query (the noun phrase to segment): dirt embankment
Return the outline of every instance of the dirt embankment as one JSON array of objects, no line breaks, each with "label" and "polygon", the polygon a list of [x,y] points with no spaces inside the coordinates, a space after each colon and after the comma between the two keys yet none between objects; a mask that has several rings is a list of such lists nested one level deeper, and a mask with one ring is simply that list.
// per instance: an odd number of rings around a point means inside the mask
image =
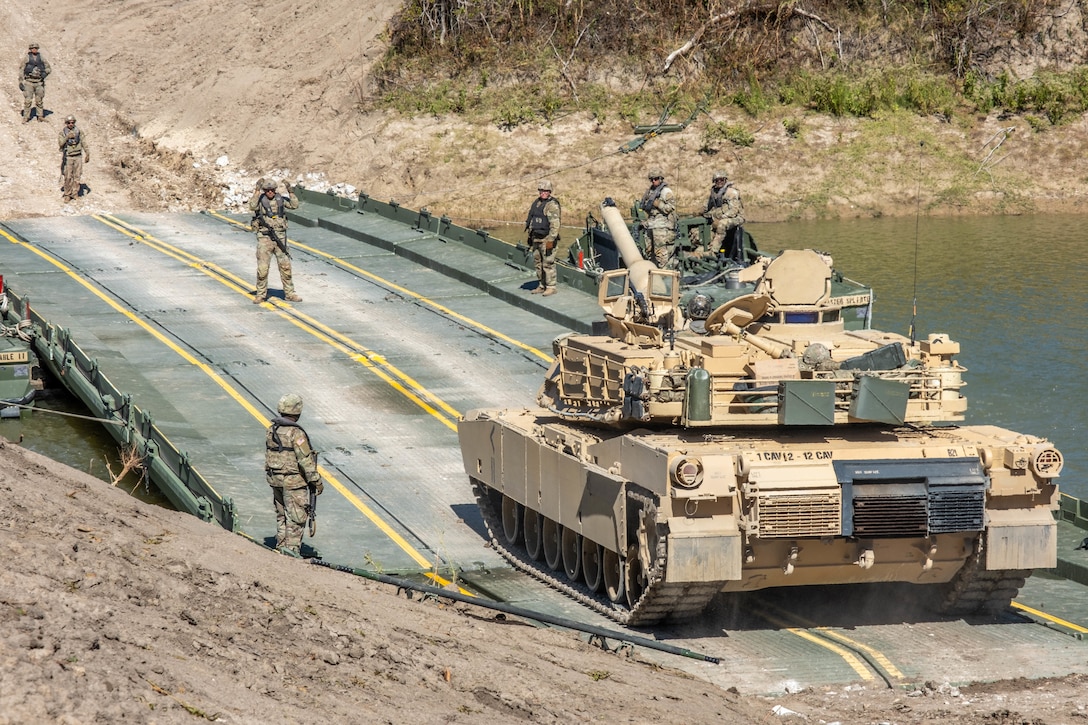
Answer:
[{"label": "dirt embankment", "polygon": [[[229,5],[201,0],[168,7],[150,0],[106,4],[76,0],[57,8],[34,0],[0,5],[0,36],[13,72],[29,38],[38,41],[53,67],[46,94],[47,123],[20,124],[21,97],[13,81],[8,90],[11,112],[0,119],[0,148],[8,159],[0,173],[0,218],[127,209],[174,210],[225,206],[248,192],[259,175],[274,174],[320,186],[342,181],[373,195],[476,223],[522,220],[540,177],[551,177],[564,204],[565,224],[576,228],[606,195],[626,201],[642,194],[648,168],[663,167],[683,209],[693,211],[703,203],[713,169],[725,168],[742,191],[749,221],[898,214],[1018,213],[1084,210],[1083,182],[1088,176],[1088,118],[1037,131],[1022,118],[959,116],[950,120],[895,113],[864,120],[820,117],[795,108],[751,118],[736,110],[698,117],[684,132],[660,135],[630,154],[618,150],[635,135],[618,117],[599,121],[578,113],[547,125],[501,130],[493,124],[448,117],[403,118],[384,111],[362,111],[371,89],[368,72],[383,51],[383,28],[402,3],[386,0],[361,6],[342,0],[323,3],[243,2]],[[61,117],[75,113],[94,151],[84,175],[91,192],[71,206],[61,204],[55,139]],[[750,148],[704,141],[707,124],[721,121],[742,125],[755,137]],[[787,116],[799,123],[799,133],[792,137],[781,123]],[[1063,20],[1072,23],[1081,13],[1078,1]]]},{"label": "dirt embankment", "polygon": [[0,582],[0,724],[109,722],[188,723],[203,719],[219,722],[613,722],[758,723],[762,722],[1071,723],[1088,718],[1083,699],[1084,675],[1045,681],[1024,680],[958,689],[938,682],[915,692],[869,690],[859,685],[805,692],[776,699],[735,694],[669,668],[667,659],[603,651],[583,642],[577,633],[545,629],[474,606],[404,597],[390,587],[286,558],[193,517],[141,503],[126,492],[0,439],[0,546],[6,554]]}]

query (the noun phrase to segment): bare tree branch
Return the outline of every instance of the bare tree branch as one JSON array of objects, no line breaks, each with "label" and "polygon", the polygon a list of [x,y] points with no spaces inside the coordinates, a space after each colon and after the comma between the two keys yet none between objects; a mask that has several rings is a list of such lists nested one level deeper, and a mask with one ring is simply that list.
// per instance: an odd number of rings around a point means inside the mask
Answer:
[{"label": "bare tree branch", "polygon": [[841,32],[831,25],[820,16],[796,6],[782,8],[775,4],[753,6],[751,0],[747,0],[735,8],[711,17],[695,32],[687,42],[669,54],[662,69],[663,74],[668,71],[676,59],[692,51],[699,43],[704,34],[712,27],[727,20],[751,13],[779,11],[805,18],[821,25],[829,32],[835,34],[840,57],[842,56]]}]

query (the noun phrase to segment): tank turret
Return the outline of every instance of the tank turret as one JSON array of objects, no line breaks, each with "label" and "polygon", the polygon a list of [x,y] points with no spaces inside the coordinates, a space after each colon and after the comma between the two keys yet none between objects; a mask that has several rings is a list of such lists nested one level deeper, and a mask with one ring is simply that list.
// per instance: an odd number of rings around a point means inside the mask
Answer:
[{"label": "tank turret", "polygon": [[1006,607],[1032,569],[1056,566],[1056,510],[1062,455],[1046,440],[992,426],[956,426],[967,410],[959,345],[942,332],[917,341],[897,334],[846,325],[843,310],[862,301],[839,293],[829,257],[809,248],[761,258],[740,270],[726,295],[695,293],[683,304],[681,274],[643,259],[620,214],[608,204],[600,210],[625,267],[603,272],[597,298],[604,316],[595,335],[566,334],[554,340],[554,357],[533,409],[472,410],[457,426],[465,465],[497,549],[518,566],[628,626],[696,618],[716,594],[784,586],[894,581],[916,583],[940,611],[959,614]]},{"label": "tank turret", "polygon": [[966,408],[962,378],[965,369],[954,360],[960,346],[941,333],[916,343],[897,333],[845,329],[841,303],[832,296],[832,270],[825,255],[812,250],[789,250],[745,269],[741,284],[750,281],[752,292],[739,292],[704,316],[680,304],[679,274],[643,258],[615,207],[603,205],[601,212],[627,267],[603,273],[598,297],[607,325],[607,336],[567,335],[555,340],[555,359],[537,402],[563,419],[627,425],[670,424],[688,427],[934,423],[963,421]]}]

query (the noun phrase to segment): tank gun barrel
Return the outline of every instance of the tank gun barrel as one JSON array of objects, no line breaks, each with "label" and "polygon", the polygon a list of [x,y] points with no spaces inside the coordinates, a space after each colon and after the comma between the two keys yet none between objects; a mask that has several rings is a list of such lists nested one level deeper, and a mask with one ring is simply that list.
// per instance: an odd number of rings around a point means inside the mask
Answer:
[{"label": "tank gun barrel", "polygon": [[656,264],[644,258],[630,232],[622,214],[610,197],[601,204],[601,214],[625,265],[628,269],[628,277],[633,288],[644,294],[648,292],[649,271],[657,268]]}]

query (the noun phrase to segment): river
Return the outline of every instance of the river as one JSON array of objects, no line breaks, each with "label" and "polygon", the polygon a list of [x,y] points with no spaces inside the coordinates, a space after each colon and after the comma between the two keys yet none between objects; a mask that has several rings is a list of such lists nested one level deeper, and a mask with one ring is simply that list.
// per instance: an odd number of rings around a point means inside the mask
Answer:
[{"label": "river", "polygon": [[[763,251],[810,246],[832,254],[841,273],[875,287],[874,327],[908,334],[916,301],[915,325],[919,337],[942,331],[961,344],[960,362],[967,367],[968,424],[988,423],[1048,438],[1063,452],[1066,463],[1061,479],[1062,490],[1080,498],[1088,498],[1088,406],[1088,383],[1080,376],[1088,367],[1083,358],[1088,350],[1088,285],[1081,279],[1088,264],[1088,254],[1081,231],[1083,216],[1039,216],[970,218],[895,218],[871,220],[753,224],[748,227]],[[116,444],[97,424],[46,413],[47,409],[81,412],[78,402],[60,397],[20,421],[0,421],[0,435],[11,438],[23,437],[23,446],[108,480],[105,456],[116,469]],[[139,485],[137,495],[157,499]]]}]

